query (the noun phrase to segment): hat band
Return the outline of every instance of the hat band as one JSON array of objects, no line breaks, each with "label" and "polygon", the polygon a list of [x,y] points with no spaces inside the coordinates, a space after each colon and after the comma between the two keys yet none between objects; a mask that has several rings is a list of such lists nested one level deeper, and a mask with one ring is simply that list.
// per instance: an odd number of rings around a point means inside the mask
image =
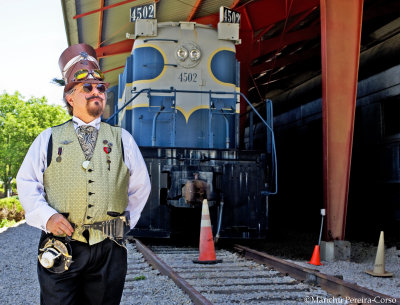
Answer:
[{"label": "hat band", "polygon": [[72,58],[65,66],[62,72],[64,81],[67,83],[67,81],[66,74],[71,67],[75,64],[82,60],[88,60],[93,62],[96,63],[97,67],[99,67],[99,64],[95,57],[88,55],[85,57],[80,54]]}]

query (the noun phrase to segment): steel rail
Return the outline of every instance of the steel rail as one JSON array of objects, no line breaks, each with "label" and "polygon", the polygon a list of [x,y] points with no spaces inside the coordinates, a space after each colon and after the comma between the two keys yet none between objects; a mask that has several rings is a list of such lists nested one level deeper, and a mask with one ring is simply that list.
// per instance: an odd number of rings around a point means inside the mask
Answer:
[{"label": "steel rail", "polygon": [[137,239],[134,239],[137,249],[141,252],[144,257],[151,265],[162,273],[162,274],[167,276],[173,280],[175,284],[188,294],[194,304],[199,305],[212,305],[212,303],[207,299],[199,292],[194,288],[185,280],[181,277],[170,267],[164,262],[153,252],[147,247],[143,244]]},{"label": "steel rail", "polygon": [[[358,304],[370,304],[369,300],[379,299],[394,300],[395,298],[369,289],[340,279],[334,276],[324,274],[309,268],[303,267],[276,257],[249,248],[241,245],[234,245],[235,250],[246,258],[251,259],[259,263],[265,264],[280,272],[288,275],[298,280],[317,285],[329,293],[336,295],[362,300]],[[400,304],[400,300],[396,299],[396,303],[390,303],[393,304]]]}]

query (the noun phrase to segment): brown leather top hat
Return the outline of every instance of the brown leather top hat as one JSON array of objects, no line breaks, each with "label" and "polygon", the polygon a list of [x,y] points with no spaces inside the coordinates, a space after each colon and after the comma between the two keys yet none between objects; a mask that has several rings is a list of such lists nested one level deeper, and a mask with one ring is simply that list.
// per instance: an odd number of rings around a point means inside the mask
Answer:
[{"label": "brown leather top hat", "polygon": [[[95,50],[89,45],[82,43],[80,44],[76,44],[69,47],[62,53],[59,59],[59,65],[65,85],[64,92],[68,91],[74,86],[79,83],[101,83],[107,86],[110,85],[100,78],[98,74],[92,71],[100,69]],[[79,70],[84,70],[88,71],[87,76],[77,79],[75,75]]]}]

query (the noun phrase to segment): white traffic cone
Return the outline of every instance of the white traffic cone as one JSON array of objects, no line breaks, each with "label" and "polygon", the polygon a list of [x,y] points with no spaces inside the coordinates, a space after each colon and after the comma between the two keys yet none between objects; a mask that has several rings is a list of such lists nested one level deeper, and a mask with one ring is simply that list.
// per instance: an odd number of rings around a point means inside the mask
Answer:
[{"label": "white traffic cone", "polygon": [[386,272],[385,269],[384,248],[384,233],[385,232],[381,231],[377,251],[375,262],[373,270],[366,270],[365,272],[373,276],[382,277],[392,277],[394,273]]}]

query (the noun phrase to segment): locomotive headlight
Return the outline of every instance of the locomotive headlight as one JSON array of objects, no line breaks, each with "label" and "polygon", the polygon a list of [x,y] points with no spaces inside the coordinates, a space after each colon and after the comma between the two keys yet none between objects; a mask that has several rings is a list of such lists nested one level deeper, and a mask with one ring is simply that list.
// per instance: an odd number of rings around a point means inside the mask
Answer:
[{"label": "locomotive headlight", "polygon": [[176,55],[179,60],[184,61],[188,56],[188,50],[186,49],[187,48],[181,47],[176,51]]},{"label": "locomotive headlight", "polygon": [[177,65],[184,68],[192,68],[196,66],[200,63],[201,54],[200,47],[194,42],[186,41],[182,41],[176,47],[174,55]]},{"label": "locomotive headlight", "polygon": [[198,61],[200,59],[201,55],[201,53],[199,49],[192,49],[189,54],[190,59],[193,61]]}]

